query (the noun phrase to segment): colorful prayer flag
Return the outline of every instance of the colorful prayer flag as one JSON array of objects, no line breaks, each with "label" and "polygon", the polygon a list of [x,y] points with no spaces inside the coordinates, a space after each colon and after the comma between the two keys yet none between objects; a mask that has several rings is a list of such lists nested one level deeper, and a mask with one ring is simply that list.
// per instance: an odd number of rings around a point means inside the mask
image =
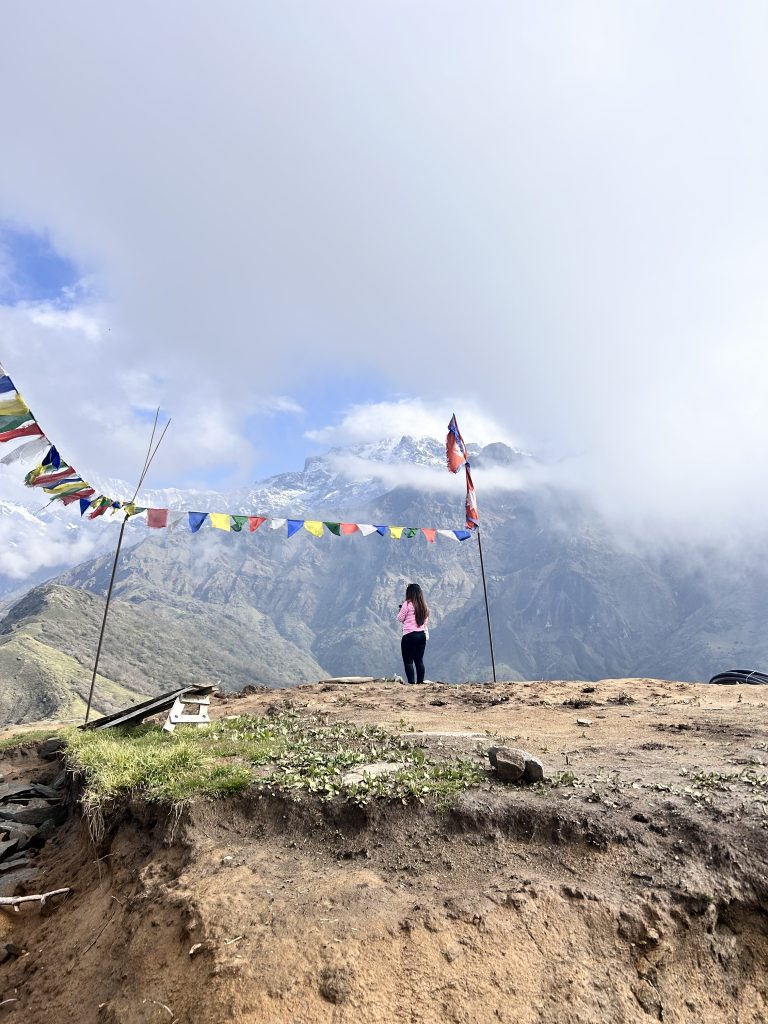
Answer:
[{"label": "colorful prayer flag", "polygon": [[341,523],[341,535],[350,535],[358,532],[358,528],[357,524],[351,523]]},{"label": "colorful prayer flag", "polygon": [[30,410],[26,403],[20,395],[16,392],[16,397],[9,400],[0,401],[0,417],[13,415],[30,414]]},{"label": "colorful prayer flag", "polygon": [[287,520],[284,518],[274,518],[270,520],[269,526],[271,530],[275,530],[280,528],[285,525]]},{"label": "colorful prayer flag", "polygon": [[304,520],[288,519],[287,522],[287,535],[289,538],[296,534],[300,530],[304,524]]},{"label": "colorful prayer flag", "polygon": [[376,532],[377,532],[377,528],[370,524],[357,524],[359,530],[364,537],[366,537]]},{"label": "colorful prayer flag", "polygon": [[20,427],[16,429],[0,433],[0,443],[2,443],[22,437],[31,437],[36,436],[43,437],[43,431],[36,422],[31,422],[29,425]]},{"label": "colorful prayer flag", "polygon": [[231,518],[232,520],[232,530],[235,532],[241,532],[244,525],[248,518],[247,516],[241,515],[235,515],[233,514]]},{"label": "colorful prayer flag", "polygon": [[337,522],[324,522],[324,526],[333,534],[337,536],[341,536],[341,524]]},{"label": "colorful prayer flag", "polygon": [[265,521],[266,517],[260,516],[249,516],[249,532],[255,532]]},{"label": "colorful prayer flag", "polygon": [[230,514],[226,513],[210,513],[209,516],[212,529],[213,528],[229,532],[231,528],[231,521]]},{"label": "colorful prayer flag", "polygon": [[403,533],[404,527],[390,527],[390,536],[395,539],[401,539]]},{"label": "colorful prayer flag", "polygon": [[168,523],[169,509],[157,509],[149,508],[147,511],[147,523],[150,528],[165,528]]},{"label": "colorful prayer flag", "polygon": [[16,390],[11,378],[6,375],[2,375],[0,378],[0,394],[11,392]]},{"label": "colorful prayer flag", "polygon": [[453,531],[458,541],[462,542],[468,539],[472,536],[471,532],[468,530],[456,530]]},{"label": "colorful prayer flag", "polygon": [[304,521],[304,528],[311,534],[316,537],[323,537],[323,523],[320,521]]},{"label": "colorful prayer flag", "polygon": [[431,528],[422,528],[422,531],[426,538],[429,543],[434,543],[435,541],[436,530]]}]

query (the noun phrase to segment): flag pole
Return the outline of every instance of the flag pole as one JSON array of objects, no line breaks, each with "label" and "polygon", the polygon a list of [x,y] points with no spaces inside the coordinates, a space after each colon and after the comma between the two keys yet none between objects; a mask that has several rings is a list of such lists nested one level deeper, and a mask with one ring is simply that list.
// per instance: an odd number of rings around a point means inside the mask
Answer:
[{"label": "flag pole", "polygon": [[477,535],[484,595],[485,607],[490,651],[492,667],[493,683],[497,682],[493,641],[490,616],[486,579],[481,538],[481,532],[478,526],[476,531]]},{"label": "flag pole", "polygon": [[[84,724],[88,724],[101,652],[120,553],[125,530],[129,515],[125,513],[121,526],[115,553],[99,637],[87,704]],[[160,411],[158,407],[156,414],[144,465],[132,499],[130,504],[134,503],[151,464],[170,424],[169,418],[156,445],[152,449]]]}]

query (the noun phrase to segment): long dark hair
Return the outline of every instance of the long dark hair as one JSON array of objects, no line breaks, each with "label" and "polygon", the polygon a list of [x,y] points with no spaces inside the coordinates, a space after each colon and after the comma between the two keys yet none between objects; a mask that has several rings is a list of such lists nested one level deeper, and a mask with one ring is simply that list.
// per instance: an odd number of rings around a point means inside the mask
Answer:
[{"label": "long dark hair", "polygon": [[406,587],[406,601],[410,601],[414,609],[416,622],[418,626],[422,626],[429,616],[429,609],[421,588],[418,584],[412,583]]}]

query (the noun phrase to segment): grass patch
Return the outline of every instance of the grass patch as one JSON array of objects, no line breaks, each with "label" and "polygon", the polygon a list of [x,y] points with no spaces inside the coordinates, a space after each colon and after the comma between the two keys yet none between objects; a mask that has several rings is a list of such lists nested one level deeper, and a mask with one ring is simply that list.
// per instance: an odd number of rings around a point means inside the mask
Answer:
[{"label": "grass patch", "polygon": [[51,736],[59,734],[59,731],[49,728],[47,729],[35,729],[20,731],[9,736],[0,738],[0,753],[12,749],[16,748],[25,744],[46,739]]},{"label": "grass patch", "polygon": [[[138,793],[150,800],[180,803],[197,794],[224,796],[254,786],[266,791],[304,790],[328,799],[340,794],[362,805],[372,799],[423,800],[428,796],[445,799],[482,780],[481,767],[463,759],[448,764],[431,762],[421,750],[410,747],[397,735],[378,727],[326,722],[321,718],[288,712],[274,717],[246,716],[212,723],[209,727],[178,729],[172,734],[164,733],[158,724],[128,730],[66,731],[68,765],[86,779],[83,801],[87,811],[98,811],[121,794]],[[344,784],[344,773],[374,761],[396,762],[401,766],[396,772]]]}]

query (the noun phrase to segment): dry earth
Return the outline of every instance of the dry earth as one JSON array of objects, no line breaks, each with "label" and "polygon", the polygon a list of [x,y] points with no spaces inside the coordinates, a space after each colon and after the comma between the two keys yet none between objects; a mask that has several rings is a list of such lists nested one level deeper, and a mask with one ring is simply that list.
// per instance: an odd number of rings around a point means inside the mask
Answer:
[{"label": "dry earth", "polygon": [[[446,756],[489,746],[473,734],[507,738],[540,757],[559,786],[505,786],[491,779],[447,809],[379,804],[368,808],[248,795],[225,801],[197,801],[178,819],[136,802],[124,810],[102,845],[94,847],[76,814],[43,849],[30,892],[72,885],[74,893],[58,906],[1,915],[2,939],[28,951],[0,966],[0,1018],[37,1024],[54,1020],[101,1024],[256,1024],[420,1024],[492,1022],[558,1024],[640,1022],[768,1022],[768,936],[766,858],[768,782],[768,691],[757,687],[722,688],[634,679],[591,684],[550,682],[466,687],[321,684],[220,699],[213,713],[228,715],[292,706],[342,720],[387,724]],[[3,775],[44,781],[59,767],[39,761],[32,748],[4,756]]]}]

